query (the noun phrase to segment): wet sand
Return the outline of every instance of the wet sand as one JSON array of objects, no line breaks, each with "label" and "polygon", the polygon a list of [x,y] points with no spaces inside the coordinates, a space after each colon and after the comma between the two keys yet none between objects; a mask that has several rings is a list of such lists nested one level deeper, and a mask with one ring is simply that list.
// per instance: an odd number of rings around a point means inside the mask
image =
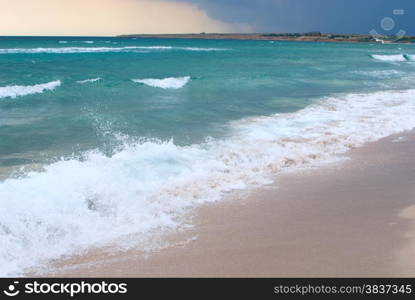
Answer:
[{"label": "wet sand", "polygon": [[55,268],[42,275],[66,277],[80,276],[119,277],[314,277],[378,277],[415,276],[415,166],[415,132],[393,136],[348,152],[349,160],[335,165],[278,176],[275,184],[264,187],[245,196],[234,196],[219,203],[204,205],[196,210],[193,219],[194,228],[168,238],[175,245],[147,254],[134,250],[109,254],[97,250],[81,256],[54,263]]}]

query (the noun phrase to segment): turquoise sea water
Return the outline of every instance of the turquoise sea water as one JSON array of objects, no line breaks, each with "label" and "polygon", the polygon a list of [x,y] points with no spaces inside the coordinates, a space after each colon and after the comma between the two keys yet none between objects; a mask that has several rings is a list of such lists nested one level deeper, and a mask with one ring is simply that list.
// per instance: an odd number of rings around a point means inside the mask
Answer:
[{"label": "turquoise sea water", "polygon": [[[182,227],[182,213],[195,204],[220,200],[229,190],[246,188],[269,182],[274,174],[286,167],[312,164],[328,160],[347,150],[347,144],[359,145],[415,126],[414,114],[415,46],[398,44],[389,45],[369,44],[210,40],[143,39],[98,37],[14,38],[2,37],[0,44],[0,240],[3,246],[0,250],[0,274],[15,274],[36,263],[94,245],[100,245],[132,233],[145,237],[153,230],[174,229]],[[47,251],[32,252],[32,247],[46,247]],[[29,260],[24,258],[29,250],[32,256]]]},{"label": "turquoise sea water", "polygon": [[[42,53],[20,53],[0,54],[0,87],[14,85],[30,86],[60,80],[62,84],[52,91],[15,98],[0,98],[0,167],[34,163],[42,163],[46,160],[80,151],[97,148],[111,152],[111,133],[118,132],[134,137],[151,137],[165,140],[172,138],[180,145],[198,143],[208,136],[227,136],[227,122],[249,116],[266,115],[278,112],[292,112],[304,107],[316,99],[335,93],[344,93],[402,87],[411,87],[413,82],[402,82],[401,77],[414,71],[413,65],[403,64],[396,66],[389,63],[374,62],[370,55],[379,52],[383,54],[413,51],[413,46],[392,45],[386,47],[382,45],[303,43],[253,41],[217,41],[97,38],[1,38],[1,48],[41,48],[62,49],[62,53]],[[155,88],[135,83],[130,79],[179,77],[190,76],[191,80],[185,87],[175,90]],[[83,53],[84,49],[73,49],[82,53],[71,52],[73,47],[88,48],[96,52],[103,48],[125,48],[119,51]],[[383,70],[400,72],[384,78],[369,73]],[[81,84],[76,82],[101,77],[99,81]],[[177,47],[172,49],[148,49],[154,46]],[[142,49],[124,49],[132,46],[144,46]]]}]

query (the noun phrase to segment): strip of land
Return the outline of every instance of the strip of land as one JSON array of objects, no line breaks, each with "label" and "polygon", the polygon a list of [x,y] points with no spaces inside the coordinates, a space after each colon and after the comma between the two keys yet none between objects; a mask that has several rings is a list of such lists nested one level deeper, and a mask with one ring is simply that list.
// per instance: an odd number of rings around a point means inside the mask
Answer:
[{"label": "strip of land", "polygon": [[84,255],[56,262],[44,275],[50,276],[145,277],[336,277],[340,276],[371,277],[415,276],[415,166],[415,132],[396,135],[351,151],[349,155],[351,159],[343,163],[317,169],[278,176],[274,184],[253,192],[246,196],[234,196],[219,203],[202,206],[196,210],[193,220],[194,226],[183,233],[167,238],[171,242],[169,247],[161,247],[154,251],[147,253],[138,250],[110,253],[98,249]]},{"label": "strip of land", "polygon": [[355,42],[372,43],[370,42],[379,43],[411,43],[415,42],[415,37],[411,36],[383,36],[376,34],[335,34],[331,33],[325,34],[318,32],[312,32],[308,33],[272,33],[262,34],[258,33],[252,34],[226,34],[210,33],[188,34],[138,34],[122,35],[118,37],[133,38],[155,38],[178,39],[206,39],[223,40],[227,39],[232,40],[256,40],[279,41],[298,41],[321,42]]}]

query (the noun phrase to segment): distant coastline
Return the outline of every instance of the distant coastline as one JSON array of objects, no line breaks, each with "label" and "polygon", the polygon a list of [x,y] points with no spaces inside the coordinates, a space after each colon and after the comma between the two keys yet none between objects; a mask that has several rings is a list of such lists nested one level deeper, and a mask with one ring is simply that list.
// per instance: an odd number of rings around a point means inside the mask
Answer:
[{"label": "distant coastline", "polygon": [[194,34],[135,34],[121,35],[117,37],[134,38],[164,38],[187,39],[212,39],[219,40],[223,39],[242,40],[256,40],[279,41],[299,41],[322,42],[344,42],[367,43],[375,42],[376,43],[415,43],[415,36],[405,36],[398,39],[394,36],[388,36],[380,37],[367,34],[325,34],[318,32],[310,32],[308,33],[269,33],[237,34],[204,33]]}]

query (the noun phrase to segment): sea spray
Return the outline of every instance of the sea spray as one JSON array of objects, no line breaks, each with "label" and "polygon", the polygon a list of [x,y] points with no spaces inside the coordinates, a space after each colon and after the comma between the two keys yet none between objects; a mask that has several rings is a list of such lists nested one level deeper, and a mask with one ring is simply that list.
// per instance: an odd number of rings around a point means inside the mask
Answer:
[{"label": "sea spray", "polygon": [[196,204],[220,200],[229,191],[248,188],[271,182],[275,175],[284,171],[313,166],[334,160],[350,149],[395,133],[414,128],[415,90],[357,94],[327,98],[298,112],[261,117],[246,118],[229,124],[232,134],[229,138],[212,140],[187,146],[179,146],[170,141],[166,142],[148,139],[126,142],[115,154],[108,156],[96,150],[85,152],[81,158],[66,158],[44,167],[42,172],[30,172],[19,178],[10,178],[0,184],[0,198],[3,202],[0,208],[1,222],[0,230],[2,275],[11,275],[43,261],[90,247],[104,245],[110,241],[134,234],[144,237],[156,230],[181,228],[185,221],[184,214]]}]

